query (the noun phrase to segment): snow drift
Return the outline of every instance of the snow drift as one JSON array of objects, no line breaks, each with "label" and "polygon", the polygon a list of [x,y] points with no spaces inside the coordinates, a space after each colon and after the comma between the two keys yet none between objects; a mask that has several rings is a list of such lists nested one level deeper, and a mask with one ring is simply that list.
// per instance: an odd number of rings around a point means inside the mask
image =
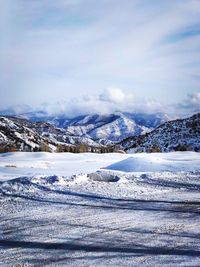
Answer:
[{"label": "snow drift", "polygon": [[199,170],[200,162],[200,153],[190,152],[183,153],[179,152],[175,152],[173,153],[167,153],[163,154],[159,153],[151,154],[146,154],[136,155],[108,166],[104,169],[111,170],[112,170],[124,172],[144,172],[167,171],[192,171]]}]

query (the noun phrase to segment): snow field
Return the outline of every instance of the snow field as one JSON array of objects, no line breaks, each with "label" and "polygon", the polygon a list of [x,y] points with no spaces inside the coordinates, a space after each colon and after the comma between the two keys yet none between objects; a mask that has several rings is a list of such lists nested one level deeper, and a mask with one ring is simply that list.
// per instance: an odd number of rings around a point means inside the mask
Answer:
[{"label": "snow field", "polygon": [[30,266],[167,266],[200,266],[200,250],[199,233],[200,213],[200,158],[198,153],[190,152],[179,153],[126,155],[122,154],[77,154],[63,153],[59,154],[41,153],[13,153],[0,155],[0,266],[13,266],[17,264],[26,264]]}]

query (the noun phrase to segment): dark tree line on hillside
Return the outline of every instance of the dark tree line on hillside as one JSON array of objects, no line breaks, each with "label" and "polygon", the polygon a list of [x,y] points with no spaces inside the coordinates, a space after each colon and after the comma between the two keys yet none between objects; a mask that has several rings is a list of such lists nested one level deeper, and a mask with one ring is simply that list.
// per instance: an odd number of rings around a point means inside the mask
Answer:
[{"label": "dark tree line on hillside", "polygon": [[57,150],[57,152],[63,152],[80,153],[84,153],[88,152],[93,153],[107,153],[120,152],[119,148],[114,146],[104,147],[105,146],[97,147],[89,146],[85,144],[81,144],[77,145],[70,146],[62,145],[58,145]]},{"label": "dark tree line on hillside", "polygon": [[48,141],[44,142],[40,145],[36,145],[34,148],[30,145],[22,142],[14,142],[14,141],[10,143],[2,143],[0,147],[0,153],[11,152],[21,151],[24,152],[52,152],[52,150],[51,145],[54,145],[56,148],[55,152],[59,153],[63,152],[78,153],[84,153],[88,152],[93,153],[108,153],[119,152],[123,153],[122,149],[121,151],[119,147],[120,146],[110,146],[104,147],[106,146],[95,147],[84,144],[73,145],[61,144],[57,145],[57,144],[49,144]]}]

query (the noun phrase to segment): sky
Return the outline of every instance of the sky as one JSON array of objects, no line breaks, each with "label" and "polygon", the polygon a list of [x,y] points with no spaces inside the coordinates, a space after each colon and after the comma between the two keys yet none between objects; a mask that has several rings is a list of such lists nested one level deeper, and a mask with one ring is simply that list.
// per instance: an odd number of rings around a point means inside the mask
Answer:
[{"label": "sky", "polygon": [[127,111],[142,111],[155,112],[166,110],[189,113],[200,111],[200,0],[168,0],[164,1],[156,0],[65,0],[0,0],[0,110],[10,106],[28,105],[33,108],[42,107],[48,109],[51,113],[61,111],[73,114],[77,114],[93,112],[112,112],[116,110]]}]

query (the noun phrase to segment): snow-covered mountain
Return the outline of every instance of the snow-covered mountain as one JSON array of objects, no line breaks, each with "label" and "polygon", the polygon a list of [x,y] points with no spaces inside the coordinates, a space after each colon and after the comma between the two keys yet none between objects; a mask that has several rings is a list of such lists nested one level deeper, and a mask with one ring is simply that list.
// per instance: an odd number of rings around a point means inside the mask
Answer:
[{"label": "snow-covered mountain", "polygon": [[110,142],[118,142],[130,136],[143,134],[152,130],[163,123],[171,119],[170,117],[165,114],[161,113],[156,114],[134,113],[128,113],[116,112],[112,114],[103,115],[97,114],[77,116],[73,118],[68,118],[65,114],[57,115],[50,115],[44,111],[32,111],[24,113],[18,114],[16,116],[35,122],[47,122],[58,128],[66,129],[69,134],[81,137],[88,138],[95,140],[103,144],[110,144]]},{"label": "snow-covered mountain", "polygon": [[92,115],[86,116],[80,120],[74,122],[70,122],[70,125],[66,129],[73,134],[83,136],[81,135],[86,135],[96,140],[102,139],[114,141],[118,141],[124,138],[133,134],[136,135],[150,131],[149,128],[138,124],[133,120],[129,118],[125,115],[121,113],[117,113],[115,114],[107,115],[101,116],[103,115]]},{"label": "snow-covered mountain", "polygon": [[46,122],[32,122],[25,119],[18,118],[14,117],[0,117],[0,147],[3,152],[12,150],[27,151],[38,151],[42,150],[49,151],[55,151],[59,149],[64,151],[79,152],[73,150],[81,145],[84,145],[91,148],[97,148],[101,146],[98,143],[87,137],[82,137],[73,135],[65,130],[57,128],[50,124]]},{"label": "snow-covered mountain", "polygon": [[172,121],[166,122],[149,133],[140,136],[136,136],[130,137],[122,141],[120,144],[125,150],[135,152],[165,152],[181,150],[187,150],[200,151],[200,113],[199,113],[185,119],[180,119]]},{"label": "snow-covered mountain", "polygon": [[83,135],[85,134],[96,140],[101,139],[108,140],[116,142],[123,140],[125,138],[130,136],[143,134],[150,131],[162,123],[169,119],[165,114],[151,114],[153,115],[145,114],[134,114],[118,112],[110,115],[93,115],[85,116],[79,120],[71,121],[66,129],[71,133],[79,135]]},{"label": "snow-covered mountain", "polygon": [[103,115],[98,114],[81,116],[72,119],[54,118],[54,120],[49,120],[49,122],[59,127],[66,128],[68,132],[75,135],[82,136],[87,136],[95,140],[107,140],[117,142],[122,140],[127,137],[135,135],[139,135],[150,131],[161,124],[170,119],[164,114],[134,114],[117,112],[113,114]]},{"label": "snow-covered mountain", "polygon": [[[68,120],[66,129],[56,127],[52,124],[48,122],[35,122],[20,118],[7,116],[0,117],[0,145],[1,151],[19,150],[22,151],[69,151],[74,152],[85,151],[104,152],[115,151],[119,149],[136,152],[165,152],[179,150],[191,150],[200,151],[200,113],[186,119],[180,119],[166,122],[155,129],[149,126],[159,124],[164,118],[158,114],[157,117],[152,115],[138,115],[128,114],[117,113],[110,115],[94,115],[82,116]],[[54,118],[54,124],[59,122],[59,118]],[[121,141],[124,136],[126,138]]]}]

